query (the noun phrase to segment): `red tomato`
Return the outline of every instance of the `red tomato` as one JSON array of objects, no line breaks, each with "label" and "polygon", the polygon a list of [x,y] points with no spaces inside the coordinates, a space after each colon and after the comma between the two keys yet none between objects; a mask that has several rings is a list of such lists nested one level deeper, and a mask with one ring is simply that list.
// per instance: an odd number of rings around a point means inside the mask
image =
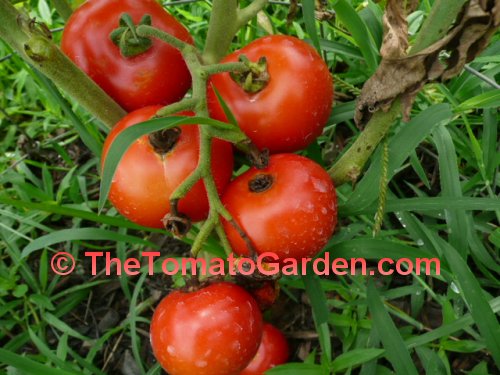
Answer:
[{"label": "red tomato", "polygon": [[276,301],[279,296],[280,289],[279,284],[276,280],[268,280],[270,281],[265,281],[255,288],[249,290],[249,291],[256,301],[261,309],[263,311],[271,307]]},{"label": "red tomato", "polygon": [[242,288],[234,284],[224,282],[213,284],[194,292],[185,292],[175,291],[162,300],[156,309],[153,316],[150,329],[153,352],[161,365],[170,375],[230,375],[237,374],[246,366],[256,353],[262,336],[262,316],[256,303],[250,295]]},{"label": "red tomato", "polygon": [[[337,221],[336,194],[332,180],[321,166],[309,159],[295,154],[279,154],[270,156],[269,167],[260,170],[253,167],[230,183],[222,197],[222,202],[248,237],[258,253],[273,252],[282,260],[287,257],[298,259],[315,255],[326,245],[334,230]],[[230,223],[223,221],[225,231],[234,252],[240,255],[249,255],[249,250],[245,242]]]},{"label": "red tomato", "polygon": [[264,324],[262,340],[257,353],[250,363],[239,375],[263,375],[268,370],[276,366],[287,362],[289,354],[289,350],[287,341],[282,332],[269,323]]},{"label": "red tomato", "polygon": [[[240,127],[258,148],[268,148],[272,153],[297,151],[306,147],[320,135],[330,115],[333,98],[333,82],[327,66],[315,50],[305,42],[291,36],[275,35],[255,40],[242,49],[227,56],[222,62],[237,62],[240,55],[245,55],[250,61],[257,62],[261,56],[266,56],[270,78],[266,87],[256,94],[248,93],[232,79],[229,73],[223,73],[212,76],[211,81],[234,115]],[[208,95],[210,113],[212,117],[221,121],[228,121],[213,90],[209,88]]]},{"label": "red tomato", "polygon": [[[163,225],[161,220],[170,210],[169,198],[173,192],[197,166],[199,155],[199,130],[197,125],[182,125],[179,139],[171,151],[162,156],[154,151],[146,134],[131,145],[124,155],[119,164],[115,174],[109,195],[109,199],[121,214],[132,221],[144,226],[161,228]],[[225,188],[232,175],[233,157],[231,144],[215,138],[212,142],[212,170],[219,193]],[[209,205],[206,191],[203,183],[200,179],[179,203],[179,211],[187,215],[191,220],[196,221],[205,219],[208,213]],[[162,106],[150,106],[130,113],[115,125],[109,134],[104,144],[102,162],[103,166],[110,146],[118,134],[125,129],[135,124],[149,120]],[[193,113],[180,113],[185,116]]]},{"label": "red tomato", "polygon": [[86,2],[74,12],[68,21],[63,33],[61,47],[70,59],[91,77],[94,81],[126,110],[130,111],[150,105],[169,104],[180,100],[191,86],[191,76],[179,51],[167,44],[155,39],[151,48],[144,53],[131,58],[125,58],[121,55],[120,50],[110,39],[110,33],[119,26],[119,19],[123,13],[128,13],[136,25],[146,13],[152,17],[152,25],[184,41],[192,44],[193,40],[186,28],[172,16],[155,0],[94,0]]}]

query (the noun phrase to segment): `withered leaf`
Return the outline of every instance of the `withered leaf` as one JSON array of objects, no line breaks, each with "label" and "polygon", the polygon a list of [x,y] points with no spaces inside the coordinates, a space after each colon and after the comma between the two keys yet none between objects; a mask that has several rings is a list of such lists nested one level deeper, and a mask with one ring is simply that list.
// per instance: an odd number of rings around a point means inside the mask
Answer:
[{"label": "withered leaf", "polygon": [[487,45],[491,37],[500,25],[500,0],[472,0],[465,5],[455,25],[444,38],[429,47],[414,55],[407,55],[407,27],[403,10],[398,0],[389,0],[384,17],[384,26],[385,36],[381,50],[382,60],[380,65],[375,73],[365,84],[357,104],[355,119],[358,126],[362,127],[369,121],[373,113],[379,110],[387,111],[397,98],[401,98],[404,118],[408,121],[414,98],[426,83],[445,81],[459,74],[466,63],[472,61]]}]

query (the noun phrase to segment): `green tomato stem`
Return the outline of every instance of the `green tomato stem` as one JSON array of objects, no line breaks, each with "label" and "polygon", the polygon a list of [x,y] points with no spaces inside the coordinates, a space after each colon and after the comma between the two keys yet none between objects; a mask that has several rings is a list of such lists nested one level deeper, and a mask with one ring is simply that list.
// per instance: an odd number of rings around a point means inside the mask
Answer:
[{"label": "green tomato stem", "polygon": [[205,65],[203,68],[205,72],[209,75],[211,75],[226,72],[245,72],[249,69],[247,64],[240,62],[235,62],[233,63],[225,63],[219,64]]},{"label": "green tomato stem", "polygon": [[136,32],[138,36],[144,37],[155,38],[159,39],[165,42],[181,51],[185,49],[190,47],[195,48],[187,43],[175,37],[168,33],[151,26],[145,25],[141,25],[136,28]]},{"label": "green tomato stem", "polygon": [[0,37],[8,44],[29,64],[35,67],[80,104],[93,115],[105,124],[110,127],[120,120],[127,113],[66,56],[59,49],[41,30],[30,26],[30,19],[19,11],[6,0],[0,0]]},{"label": "green tomato stem", "polygon": [[157,111],[155,116],[156,118],[165,117],[175,114],[183,111],[192,110],[197,106],[197,101],[193,98],[187,98],[180,101],[166,106]]},{"label": "green tomato stem", "polygon": [[227,256],[228,255],[232,252],[232,250],[231,246],[227,238],[227,236],[225,232],[221,223],[219,222],[215,229],[217,234]]}]

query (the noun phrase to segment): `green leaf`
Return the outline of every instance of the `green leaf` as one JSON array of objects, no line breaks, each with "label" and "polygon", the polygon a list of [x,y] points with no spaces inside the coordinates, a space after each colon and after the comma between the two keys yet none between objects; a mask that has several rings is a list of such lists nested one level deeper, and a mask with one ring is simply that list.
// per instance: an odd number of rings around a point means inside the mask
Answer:
[{"label": "green leaf", "polygon": [[38,0],[38,10],[42,19],[45,24],[50,25],[52,24],[52,20],[51,11],[46,1],[47,0]]},{"label": "green leaf", "polygon": [[49,297],[46,296],[41,294],[33,294],[29,296],[29,300],[36,305],[43,308],[47,310],[53,311],[57,308],[53,305]]},{"label": "green leaf", "polygon": [[[433,138],[437,147],[442,195],[444,197],[455,199],[463,197],[461,188],[456,153],[452,138],[449,132],[445,126],[439,126],[435,129]],[[451,245],[459,250],[460,255],[465,259],[468,249],[468,236],[467,219],[464,210],[458,210],[448,207],[445,210],[446,221],[449,227],[449,240]]]},{"label": "green leaf", "polygon": [[454,282],[459,286],[462,297],[466,303],[473,318],[478,327],[481,334],[497,365],[500,367],[500,326],[494,312],[486,299],[481,286],[463,258],[459,256],[455,248],[445,241],[436,233],[430,231],[425,225],[420,224],[421,229],[428,237],[433,238],[434,242],[439,246],[447,261],[454,276]]},{"label": "green leaf", "polygon": [[333,108],[328,121],[328,124],[338,124],[350,120],[354,119],[354,114],[356,106],[355,100],[350,102],[336,104]]},{"label": "green leaf", "polygon": [[375,72],[378,66],[379,60],[379,53],[373,38],[366,25],[348,0],[339,0],[332,5],[336,13],[337,18],[342,22],[352,35],[365,59],[367,65],[371,73]]},{"label": "green leaf", "polygon": [[22,285],[17,285],[14,289],[12,293],[13,296],[17,298],[21,298],[22,297],[26,294],[28,290],[28,286],[25,284],[20,284]]},{"label": "green leaf", "polygon": [[96,130],[92,131],[84,125],[74,112],[69,103],[60,93],[57,87],[44,75],[37,70],[33,69],[34,73],[41,85],[51,97],[62,109],[73,125],[85,146],[89,148],[94,155],[100,156],[102,151],[102,143],[98,137],[98,134]]},{"label": "green leaf", "polygon": [[480,342],[469,340],[460,340],[458,341],[445,341],[439,344],[444,350],[461,353],[471,353],[479,351],[485,349],[485,344]]},{"label": "green leaf", "polygon": [[44,317],[48,324],[49,324],[56,328],[61,332],[67,334],[80,340],[84,341],[88,343],[91,343],[91,339],[81,334],[59,319],[55,316],[49,313],[44,313]]},{"label": "green leaf", "polygon": [[302,277],[305,287],[306,292],[310,300],[312,308],[314,321],[316,326],[316,329],[319,335],[319,339],[323,354],[329,363],[332,361],[332,351],[330,333],[328,322],[329,318],[329,311],[324,290],[319,280],[318,276],[314,275],[312,268],[308,266],[308,272],[304,275]]},{"label": "green leaf", "polygon": [[386,350],[386,358],[391,362],[397,374],[417,375],[418,373],[414,365],[409,352],[402,338],[393,321],[390,317],[378,293],[372,278],[368,278],[367,299],[369,309],[372,315],[373,322],[373,326],[378,332],[383,345]]},{"label": "green leaf", "polygon": [[120,234],[116,232],[108,230],[96,228],[74,228],[68,229],[60,230],[38,238],[34,240],[24,248],[21,255],[23,258],[28,256],[33,252],[50,246],[57,243],[71,241],[94,240],[121,241],[149,246],[156,248],[158,246],[153,243],[134,236]]},{"label": "green leaf", "polygon": [[79,372],[71,372],[48,366],[32,360],[27,357],[16,354],[2,348],[0,348],[0,356],[2,359],[2,363],[7,364],[28,374],[35,375],[45,374],[58,375],[79,375]]},{"label": "green leaf", "polygon": [[492,232],[488,239],[489,239],[489,241],[497,247],[500,248],[500,228],[498,228],[494,231]]},{"label": "green leaf", "polygon": [[161,229],[149,228],[141,226],[119,217],[114,217],[101,215],[85,210],[76,209],[75,206],[61,205],[50,203],[37,203],[33,202],[9,199],[10,198],[0,197],[0,204],[4,204],[23,209],[38,211],[84,219],[97,223],[101,223],[124,228],[161,233],[169,233]]},{"label": "green leaf", "polygon": [[465,101],[455,108],[455,112],[463,112],[469,110],[473,110],[479,108],[493,108],[500,107],[500,90],[492,90],[477,96],[471,98]]},{"label": "green leaf", "polygon": [[320,39],[320,45],[321,49],[328,52],[333,52],[341,56],[344,56],[358,60],[363,59],[363,56],[359,48],[342,43],[323,39]]},{"label": "green leaf", "polygon": [[377,358],[384,353],[384,349],[370,348],[366,349],[356,349],[342,354],[337,357],[332,363],[332,367],[333,371],[337,372],[341,371],[358,366],[373,359]]},{"label": "green leaf", "polygon": [[316,26],[315,11],[315,0],[302,0],[302,8],[304,21],[306,30],[310,37],[312,41],[315,48],[320,52],[320,43]]},{"label": "green leaf", "polygon": [[[495,211],[500,209],[500,200],[492,198],[475,198],[467,197],[457,198],[441,197],[429,198],[415,198],[389,199],[386,204],[385,212],[391,212],[414,211],[418,212],[435,211],[442,211],[447,208],[458,210],[475,211]],[[339,212],[341,216],[349,216],[367,214],[375,212],[377,206],[370,206],[365,208],[361,207],[352,207],[343,205],[339,205]]]},{"label": "green leaf", "polygon": [[287,363],[287,364],[275,367],[271,369],[266,371],[266,375],[326,375],[329,373],[325,369],[318,365],[313,364],[297,363]]}]

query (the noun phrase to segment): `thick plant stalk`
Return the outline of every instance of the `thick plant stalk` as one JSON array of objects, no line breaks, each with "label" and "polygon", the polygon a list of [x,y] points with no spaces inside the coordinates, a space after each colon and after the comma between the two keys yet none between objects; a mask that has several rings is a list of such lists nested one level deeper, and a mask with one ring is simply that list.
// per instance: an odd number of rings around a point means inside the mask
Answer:
[{"label": "thick plant stalk", "polygon": [[214,64],[220,61],[228,51],[231,45],[231,42],[238,30],[242,27],[262,9],[267,4],[268,0],[255,0],[245,8],[240,9],[237,0],[214,0],[212,6],[212,10],[205,48],[203,52],[203,60],[205,64]]},{"label": "thick plant stalk", "polygon": [[93,115],[108,126],[112,126],[127,113],[67,57],[58,48],[41,29],[31,23],[28,17],[22,14],[6,0],[0,0],[0,37],[27,62],[35,67],[80,104]]},{"label": "thick plant stalk", "polygon": [[400,115],[401,109],[400,101],[396,101],[392,106],[388,112],[384,112],[380,111],[374,114],[364,130],[359,136],[350,148],[337,162],[328,172],[337,186],[350,181],[356,181],[362,171],[363,167],[373,152],[376,147],[389,131],[392,125]]}]

